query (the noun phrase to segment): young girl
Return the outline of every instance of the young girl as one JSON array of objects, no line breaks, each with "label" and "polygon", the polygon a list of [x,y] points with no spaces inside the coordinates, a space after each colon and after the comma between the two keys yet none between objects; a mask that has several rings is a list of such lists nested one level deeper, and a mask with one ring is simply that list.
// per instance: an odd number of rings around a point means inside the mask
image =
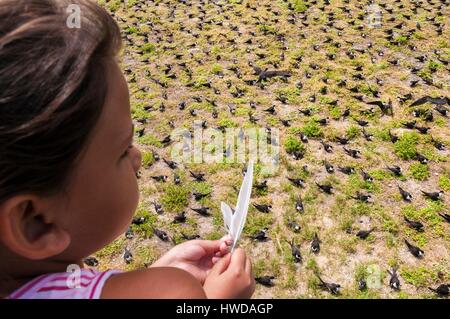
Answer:
[{"label": "young girl", "polygon": [[[88,0],[0,0],[0,296],[6,298],[250,298],[254,290],[251,262],[242,249],[238,249],[231,255],[227,253],[228,239],[213,241],[194,240],[176,246],[148,269],[129,272],[110,271],[100,272],[82,268],[81,260],[107,245],[126,230],[137,206],[139,195],[136,174],[140,168],[141,158],[139,150],[132,145],[133,132],[127,84],[117,64],[116,57],[121,45],[119,29],[113,19],[101,8]],[[81,21],[80,28],[69,28],[67,24],[67,8],[71,3],[80,7]],[[67,272],[75,266],[82,269],[78,272]]]}]

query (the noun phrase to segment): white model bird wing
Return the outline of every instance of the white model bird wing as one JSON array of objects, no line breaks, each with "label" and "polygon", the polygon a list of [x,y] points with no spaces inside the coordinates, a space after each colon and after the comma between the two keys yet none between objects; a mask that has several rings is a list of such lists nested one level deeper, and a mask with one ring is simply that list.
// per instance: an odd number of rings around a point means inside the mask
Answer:
[{"label": "white model bird wing", "polygon": [[235,211],[232,216],[230,233],[233,239],[233,245],[231,251],[232,253],[237,243],[239,239],[245,224],[246,219],[248,211],[248,206],[249,206],[253,180],[253,161],[249,161],[243,182],[241,186]]},{"label": "white model bird wing", "polygon": [[225,227],[232,238],[233,238],[233,234],[231,234],[231,224],[233,216],[232,210],[230,207],[230,206],[223,202],[221,202],[221,209],[224,221]]}]

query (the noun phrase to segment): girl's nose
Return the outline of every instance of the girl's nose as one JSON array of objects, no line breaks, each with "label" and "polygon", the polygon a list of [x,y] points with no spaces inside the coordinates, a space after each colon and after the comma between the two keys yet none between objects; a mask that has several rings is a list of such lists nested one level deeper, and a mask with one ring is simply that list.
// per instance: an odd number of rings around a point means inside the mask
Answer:
[{"label": "girl's nose", "polygon": [[132,149],[132,164],[135,171],[137,173],[141,167],[142,161],[142,157],[141,152],[138,148],[134,147]]}]

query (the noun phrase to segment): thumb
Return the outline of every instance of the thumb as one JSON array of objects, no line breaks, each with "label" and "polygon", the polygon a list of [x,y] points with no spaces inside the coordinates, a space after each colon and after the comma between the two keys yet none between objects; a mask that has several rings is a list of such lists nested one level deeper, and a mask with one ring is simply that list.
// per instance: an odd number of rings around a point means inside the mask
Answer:
[{"label": "thumb", "polygon": [[210,272],[210,275],[215,275],[217,276],[223,273],[228,267],[230,263],[231,258],[231,254],[229,253],[221,258],[218,262],[216,262]]}]

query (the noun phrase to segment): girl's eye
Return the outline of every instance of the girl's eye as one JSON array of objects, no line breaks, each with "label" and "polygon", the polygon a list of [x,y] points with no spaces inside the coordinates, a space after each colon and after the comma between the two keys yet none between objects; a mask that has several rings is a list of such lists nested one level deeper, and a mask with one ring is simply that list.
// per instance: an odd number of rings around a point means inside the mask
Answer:
[{"label": "girl's eye", "polygon": [[132,145],[130,145],[127,149],[122,155],[121,158],[124,158],[128,156],[129,154],[130,149],[134,146]]}]

